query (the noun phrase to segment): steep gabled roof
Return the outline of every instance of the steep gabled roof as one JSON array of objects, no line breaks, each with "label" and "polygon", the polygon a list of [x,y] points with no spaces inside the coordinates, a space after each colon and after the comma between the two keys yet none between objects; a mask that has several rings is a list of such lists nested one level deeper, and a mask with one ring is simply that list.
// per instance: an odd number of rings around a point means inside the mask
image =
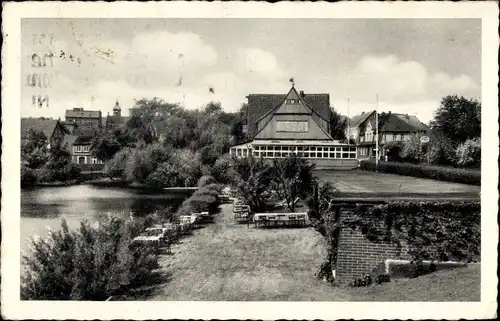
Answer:
[{"label": "steep gabled roof", "polygon": [[[258,120],[267,113],[274,109],[279,107],[284,101],[288,94],[250,94],[247,96],[248,102],[246,113],[248,124],[248,133],[249,137],[253,137],[256,133],[257,125]],[[329,121],[331,114],[329,94],[322,93],[318,94],[308,94],[300,95],[303,102],[304,102],[317,114],[322,118]]]},{"label": "steep gabled roof", "polygon": [[351,118],[349,124],[350,127],[352,128],[361,126],[371,115],[375,113],[375,110],[374,110],[370,112],[366,112],[360,115],[357,115]]},{"label": "steep gabled roof", "polygon": [[[300,107],[296,110],[300,113],[306,113],[313,116],[312,118],[316,124],[329,139],[333,139],[327,131],[319,124],[314,115],[321,117],[304,99],[304,95],[299,95],[293,85],[292,87],[279,104],[275,107],[267,112],[262,116],[258,119],[257,123],[270,114],[272,114],[280,110],[281,107],[286,106],[285,100],[290,99],[296,99],[300,100],[299,104],[294,105]],[[269,117],[266,123],[262,126],[261,131],[266,127],[271,120],[272,117]],[[257,137],[260,131],[255,133],[255,137]],[[329,121],[329,118],[324,120]]]},{"label": "steep gabled roof", "polygon": [[30,130],[38,132],[43,132],[47,138],[51,138],[57,126],[59,121],[54,119],[38,118],[21,118],[21,138],[27,138]]}]

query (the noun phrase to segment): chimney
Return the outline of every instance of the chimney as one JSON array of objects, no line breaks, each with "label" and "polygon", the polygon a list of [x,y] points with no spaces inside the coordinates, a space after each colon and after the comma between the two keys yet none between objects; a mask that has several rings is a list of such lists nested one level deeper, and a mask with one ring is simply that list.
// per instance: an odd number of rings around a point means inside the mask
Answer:
[{"label": "chimney", "polygon": [[301,90],[300,93],[300,97],[302,97],[302,99],[305,95],[303,90]]},{"label": "chimney", "polygon": [[362,114],[363,116],[365,112],[363,110]]}]

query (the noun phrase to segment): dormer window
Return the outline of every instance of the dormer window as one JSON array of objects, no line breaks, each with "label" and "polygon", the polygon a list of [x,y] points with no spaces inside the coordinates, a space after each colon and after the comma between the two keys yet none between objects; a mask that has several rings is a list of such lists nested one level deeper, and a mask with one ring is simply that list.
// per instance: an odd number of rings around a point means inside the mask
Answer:
[{"label": "dormer window", "polygon": [[297,99],[287,99],[286,102],[288,104],[298,104],[299,102],[299,100]]}]

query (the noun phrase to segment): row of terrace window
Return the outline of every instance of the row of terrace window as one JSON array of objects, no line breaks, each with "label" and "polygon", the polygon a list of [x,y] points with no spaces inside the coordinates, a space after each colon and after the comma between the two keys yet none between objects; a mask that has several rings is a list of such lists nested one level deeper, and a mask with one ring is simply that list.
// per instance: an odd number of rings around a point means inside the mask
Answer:
[{"label": "row of terrace window", "polygon": [[[257,146],[252,150],[252,154],[254,157],[273,158],[285,158],[294,154],[302,158],[317,158],[340,159],[353,159],[357,158],[357,152],[355,147],[341,147],[307,146]],[[247,157],[249,154],[249,150],[245,148],[231,148],[231,154],[240,157]]]}]

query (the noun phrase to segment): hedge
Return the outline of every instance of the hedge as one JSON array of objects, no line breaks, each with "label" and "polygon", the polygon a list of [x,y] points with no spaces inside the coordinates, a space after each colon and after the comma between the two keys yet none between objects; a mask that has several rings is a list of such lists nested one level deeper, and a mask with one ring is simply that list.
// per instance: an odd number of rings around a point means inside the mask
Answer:
[{"label": "hedge", "polygon": [[[379,162],[378,167],[378,171],[388,173],[408,176],[432,179],[443,181],[447,181],[472,185],[481,185],[481,175],[480,171],[448,167],[444,167],[421,164],[415,164],[391,162]],[[363,161],[359,163],[362,170],[372,171],[376,171],[376,164],[372,161]]]}]

